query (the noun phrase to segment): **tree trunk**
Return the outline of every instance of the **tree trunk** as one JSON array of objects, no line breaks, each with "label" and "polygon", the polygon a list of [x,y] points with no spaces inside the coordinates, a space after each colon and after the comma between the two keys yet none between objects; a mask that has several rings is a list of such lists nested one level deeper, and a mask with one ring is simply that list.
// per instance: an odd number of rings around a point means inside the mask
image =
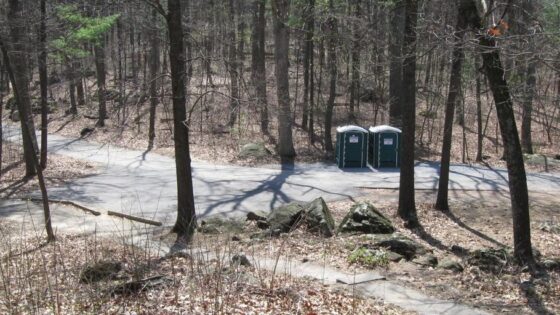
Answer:
[{"label": "tree trunk", "polygon": [[254,0],[253,7],[253,17],[252,44],[252,79],[256,94],[256,105],[260,112],[260,126],[262,134],[268,134],[269,117],[268,110],[266,88],[266,72],[265,49],[265,33],[266,23],[265,12],[266,0]]},{"label": "tree trunk", "polygon": [[[305,32],[304,39],[305,43],[304,48],[303,73],[304,77],[303,106],[302,111],[302,129],[307,130],[308,126],[309,114],[310,109],[312,106],[310,103],[313,98],[312,88],[310,86],[312,81],[313,71],[313,60],[314,44],[313,42],[315,18],[314,20],[315,10],[315,0],[308,0],[304,13],[305,25]],[[310,134],[312,134],[313,130],[309,130]]]},{"label": "tree trunk", "polygon": [[152,14],[152,26],[153,30],[150,36],[149,68],[150,76],[149,88],[150,98],[149,130],[148,135],[149,140],[148,147],[148,151],[153,148],[155,137],[155,131],[156,111],[158,103],[158,95],[157,91],[158,87],[157,80],[160,64],[160,47],[158,35],[158,27],[157,14],[154,10]]},{"label": "tree trunk", "polygon": [[350,109],[350,113],[349,117],[350,121],[354,121],[355,117],[354,108],[359,105],[360,73],[360,46],[362,40],[360,37],[360,29],[358,25],[361,21],[360,22],[361,13],[360,0],[354,0],[354,16],[356,20],[354,21],[353,26],[352,32],[353,36],[352,40],[351,61],[352,66],[351,75],[350,100],[349,109]]},{"label": "tree trunk", "polygon": [[334,105],[336,94],[336,84],[338,71],[337,68],[336,52],[337,34],[337,21],[334,15],[334,0],[329,0],[329,9],[330,13],[327,22],[327,48],[328,52],[327,59],[327,65],[330,77],[329,86],[329,97],[327,102],[325,111],[324,132],[325,149],[328,153],[334,151],[331,134]]},{"label": "tree trunk", "polygon": [[47,58],[46,35],[46,0],[40,0],[40,9],[41,13],[39,31],[39,46],[38,63],[40,84],[41,106],[41,132],[40,165],[41,169],[45,169],[47,165],[47,153],[48,131],[48,104],[47,100],[48,94]]},{"label": "tree trunk", "polygon": [[407,226],[411,228],[418,226],[418,221],[416,213],[415,202],[414,173],[415,141],[416,95],[416,32],[418,4],[417,0],[406,0],[405,3],[406,8],[403,47],[404,58],[403,67],[403,77],[401,89],[402,122],[403,122],[400,179],[398,215],[405,221]]},{"label": "tree trunk", "polygon": [[38,148],[33,117],[31,111],[31,102],[29,90],[29,85],[28,60],[29,60],[27,43],[29,41],[25,39],[26,25],[26,14],[23,10],[19,0],[9,0],[8,19],[9,31],[11,39],[10,51],[3,45],[1,47],[5,56],[6,64],[18,106],[22,132],[22,138],[24,154],[24,158],[26,166],[25,176],[30,177],[36,175],[36,169],[34,161],[35,156],[38,152]]},{"label": "tree trunk", "polygon": [[240,68],[239,63],[239,58],[237,48],[236,23],[234,0],[229,0],[229,23],[230,21],[228,37],[228,66],[230,78],[230,96],[229,111],[230,109],[228,124],[228,128],[233,128],[238,116],[240,102],[239,99],[239,73]]},{"label": "tree trunk", "polygon": [[[494,38],[482,34],[478,34],[479,43],[482,49],[483,66],[495,101],[498,119],[506,158],[508,173],[510,195],[512,208],[514,243],[514,255],[520,264],[526,264],[533,270],[535,266],[535,261],[533,256],[531,244],[530,221],[528,195],[527,182],[521,146],[515,120],[512,101],[507,82],[505,81],[504,70],[500,58],[498,49]],[[481,25],[479,24],[475,28],[480,29]]]},{"label": "tree trunk", "polygon": [[168,10],[167,21],[170,45],[169,56],[171,72],[173,103],[174,137],[175,157],[176,168],[178,209],[177,219],[172,231],[177,233],[178,241],[185,242],[190,242],[194,233],[196,226],[196,218],[192,178],[191,161],[189,143],[189,127],[186,114],[185,79],[185,56],[181,10],[181,0],[168,0]]},{"label": "tree trunk", "polygon": [[98,116],[98,120],[96,123],[97,127],[105,127],[105,119],[107,118],[106,101],[106,78],[105,55],[105,43],[104,39],[101,39],[100,42],[95,45],[94,50],[96,70],[97,77],[98,93]]},{"label": "tree trunk", "polygon": [[402,66],[402,46],[405,18],[405,7],[402,1],[400,0],[395,2],[395,7],[391,14],[391,34],[389,50],[390,58],[389,96],[389,116],[390,124],[397,127],[402,127],[402,111],[400,98],[402,90],[403,71]]},{"label": "tree trunk", "polygon": [[448,95],[446,105],[443,140],[441,155],[441,159],[438,190],[435,208],[442,211],[449,211],[448,198],[448,191],[451,150],[454,112],[461,86],[461,78],[462,64],[464,59],[463,44],[464,33],[467,26],[467,20],[463,14],[464,8],[460,5],[458,13],[458,18],[455,31],[454,45],[452,59],[452,65]]},{"label": "tree trunk", "polygon": [[480,66],[479,56],[474,56],[474,65],[476,73],[476,85],[477,121],[477,151],[476,162],[482,162],[483,142],[484,136],[483,129],[482,112],[481,89]]},{"label": "tree trunk", "polygon": [[[529,154],[533,154],[532,138],[531,127],[532,123],[533,99],[535,94],[536,82],[536,75],[537,65],[536,58],[533,54],[529,59],[527,67],[524,97],[522,104],[523,111],[522,114],[521,138],[522,146],[524,152]],[[532,48],[535,42],[532,39],[529,39]]]},{"label": "tree trunk", "polygon": [[272,0],[273,23],[275,47],[275,72],[277,83],[278,115],[278,152],[283,163],[292,163],[295,156],[295,150],[293,145],[291,113],[289,91],[289,62],[288,58],[289,48],[289,30],[288,26],[289,0]]}]

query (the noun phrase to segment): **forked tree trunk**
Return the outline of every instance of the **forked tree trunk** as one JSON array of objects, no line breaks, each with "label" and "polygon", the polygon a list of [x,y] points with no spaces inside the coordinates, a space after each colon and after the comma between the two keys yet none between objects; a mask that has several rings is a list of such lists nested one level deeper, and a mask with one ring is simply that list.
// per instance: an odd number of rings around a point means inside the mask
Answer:
[{"label": "forked tree trunk", "polygon": [[418,221],[416,213],[415,202],[414,171],[415,143],[416,95],[416,31],[418,4],[417,0],[406,0],[405,3],[406,8],[403,47],[404,60],[403,65],[403,77],[401,89],[402,123],[403,121],[400,179],[399,198],[398,215],[405,221],[407,226],[411,228],[418,226]]},{"label": "forked tree trunk", "polygon": [[289,0],[272,0],[272,8],[274,25],[275,59],[275,72],[277,83],[278,115],[278,152],[283,163],[292,163],[295,156],[295,152],[292,135],[292,121],[290,105],[289,88],[289,63],[288,59],[289,45],[289,27],[288,29]]},{"label": "forked tree trunk", "polygon": [[178,241],[185,242],[190,242],[194,233],[196,226],[196,218],[192,178],[191,161],[189,143],[189,127],[186,114],[185,79],[185,56],[181,9],[181,0],[168,0],[168,10],[167,21],[170,44],[169,57],[170,62],[173,100],[174,140],[177,187],[177,197],[178,201],[177,210],[177,219],[172,231],[177,233]]}]

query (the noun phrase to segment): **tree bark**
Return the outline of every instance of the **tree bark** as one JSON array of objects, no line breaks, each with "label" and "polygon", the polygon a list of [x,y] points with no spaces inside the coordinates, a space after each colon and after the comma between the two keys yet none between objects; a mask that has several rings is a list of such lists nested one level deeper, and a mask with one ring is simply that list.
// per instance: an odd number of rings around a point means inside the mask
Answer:
[{"label": "tree bark", "polygon": [[99,43],[95,44],[94,50],[96,70],[97,77],[98,93],[98,120],[96,123],[97,127],[105,127],[105,119],[107,118],[106,99],[106,78],[105,55],[105,42],[102,38]]},{"label": "tree bark", "polygon": [[275,49],[275,72],[277,83],[278,115],[278,152],[283,163],[292,163],[295,156],[295,150],[293,145],[292,132],[292,126],[289,91],[289,63],[288,59],[289,47],[289,29],[287,24],[289,11],[289,0],[272,0],[272,8]]},{"label": "tree bark", "polygon": [[177,186],[177,197],[178,201],[177,210],[177,219],[172,231],[177,233],[178,239],[182,242],[190,242],[194,233],[196,226],[196,218],[192,178],[191,161],[189,143],[189,126],[187,121],[186,110],[185,84],[186,72],[185,62],[182,19],[181,12],[181,0],[168,0],[168,8],[167,21],[170,45],[169,56],[171,72],[173,102],[174,138],[175,155]]},{"label": "tree bark", "polygon": [[266,85],[266,72],[265,49],[265,33],[266,23],[265,12],[266,0],[254,0],[253,5],[253,17],[252,44],[252,79],[256,94],[256,105],[260,112],[260,126],[262,134],[268,134],[269,116],[268,111]]},{"label": "tree bark", "polygon": [[41,169],[45,169],[47,165],[47,153],[48,131],[48,104],[47,100],[48,94],[47,58],[46,35],[46,0],[40,0],[40,9],[41,13],[39,31],[39,43],[38,66],[40,83],[41,109],[41,137],[40,160],[40,165]]},{"label": "tree bark", "polygon": [[31,111],[31,102],[29,90],[29,83],[28,60],[29,60],[27,43],[29,42],[25,39],[26,25],[26,17],[21,4],[20,0],[9,0],[8,19],[9,31],[11,39],[10,51],[3,44],[1,48],[7,61],[6,64],[12,85],[14,89],[19,111],[22,133],[22,137],[25,165],[25,176],[30,177],[36,175],[37,173],[34,161],[35,156],[38,152],[38,148],[33,117]]},{"label": "tree bark", "polygon": [[389,116],[390,124],[397,127],[402,127],[402,111],[400,97],[402,89],[403,72],[402,65],[402,46],[405,18],[405,7],[403,1],[400,0],[395,2],[395,7],[392,11],[390,25],[391,23],[391,35],[389,49],[390,59],[389,92]]},{"label": "tree bark", "polygon": [[[512,98],[504,75],[504,71],[495,39],[484,34],[478,34],[478,40],[482,50],[483,66],[495,101],[499,125],[503,142],[507,166],[512,210],[514,243],[514,255],[520,264],[527,265],[534,271],[535,263],[531,243],[530,222],[527,181],[520,141],[514,115]],[[481,29],[480,22],[474,26]]]},{"label": "tree bark", "polygon": [[304,83],[302,117],[302,127],[305,131],[308,128],[309,112],[311,106],[310,101],[313,97],[310,91],[310,81],[313,80],[309,77],[313,75],[313,65],[312,65],[314,46],[313,40],[314,32],[314,26],[315,4],[315,0],[308,0],[304,12],[305,26],[304,24],[305,29],[304,42],[305,40],[304,51],[303,69]]},{"label": "tree bark", "polygon": [[406,9],[403,46],[404,59],[403,66],[403,77],[401,89],[402,122],[403,122],[400,179],[398,215],[405,221],[407,226],[411,228],[418,226],[418,221],[416,213],[415,202],[414,173],[415,141],[416,95],[416,32],[418,4],[417,0],[406,0],[405,5]]},{"label": "tree bark", "polygon": [[465,9],[461,5],[458,10],[458,18],[455,30],[454,39],[454,45],[452,59],[452,64],[449,89],[446,103],[446,107],[444,123],[444,129],[439,179],[438,191],[435,208],[442,211],[449,211],[448,198],[448,193],[449,175],[451,151],[454,113],[457,101],[457,97],[460,93],[462,64],[464,59],[463,42],[464,33],[467,26],[467,21],[465,17],[462,13]]},{"label": "tree bark", "polygon": [[354,16],[355,20],[352,27],[352,38],[351,61],[352,68],[351,71],[351,80],[349,109],[350,113],[349,116],[350,121],[355,121],[355,107],[359,106],[359,102],[360,98],[359,94],[360,84],[360,56],[361,40],[360,29],[358,25],[361,21],[360,22],[361,14],[361,0],[354,0]]},{"label": "tree bark", "polygon": [[476,162],[482,162],[483,142],[484,137],[483,130],[482,111],[481,90],[480,65],[479,57],[475,55],[474,59],[474,63],[476,74],[476,85],[477,121],[477,149]]},{"label": "tree bark", "polygon": [[239,74],[240,72],[239,57],[237,49],[236,22],[236,16],[234,0],[229,0],[229,23],[230,21],[228,36],[228,67],[230,78],[230,95],[228,128],[233,128],[237,119],[238,115],[240,102],[239,97]]},{"label": "tree bark", "polygon": [[158,90],[157,77],[159,72],[160,62],[160,47],[158,35],[157,18],[157,14],[154,10],[152,14],[152,31],[150,35],[149,69],[150,77],[149,87],[150,99],[150,106],[148,140],[148,150],[152,149],[154,145],[155,135],[156,137],[155,130],[156,113],[158,102],[158,97],[157,88]]},{"label": "tree bark", "polygon": [[329,16],[327,20],[327,48],[328,52],[327,59],[327,65],[330,77],[329,84],[329,96],[327,102],[325,111],[324,134],[325,150],[329,153],[334,151],[331,134],[334,105],[336,94],[336,84],[338,71],[337,68],[336,52],[337,34],[337,21],[334,15],[334,4],[333,0],[329,0]]}]

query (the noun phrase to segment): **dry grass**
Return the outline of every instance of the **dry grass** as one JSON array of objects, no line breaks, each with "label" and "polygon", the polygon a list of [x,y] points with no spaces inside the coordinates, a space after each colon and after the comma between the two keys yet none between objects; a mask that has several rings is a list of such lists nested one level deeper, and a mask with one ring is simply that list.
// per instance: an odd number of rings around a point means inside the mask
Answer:
[{"label": "dry grass", "polygon": [[[210,248],[219,259],[209,259],[202,255],[173,256],[162,260],[150,251],[148,246],[138,248],[116,238],[106,239],[94,235],[86,236],[58,235],[57,242],[46,245],[37,237],[19,233],[14,229],[8,228],[9,222],[1,222],[0,301],[0,312],[12,314],[29,313],[94,314],[132,313],[143,314],[348,314],[410,314],[394,306],[384,305],[382,301],[371,299],[366,300],[308,279],[299,279],[282,274],[276,274],[262,269],[231,264],[228,251],[234,250],[225,239],[220,246]],[[101,261],[112,261],[121,263],[122,269],[112,277],[88,284],[80,281],[80,274],[86,266]],[[168,280],[158,286],[121,293],[117,289],[126,282],[163,275]],[[195,246],[211,243],[199,238]]]}]

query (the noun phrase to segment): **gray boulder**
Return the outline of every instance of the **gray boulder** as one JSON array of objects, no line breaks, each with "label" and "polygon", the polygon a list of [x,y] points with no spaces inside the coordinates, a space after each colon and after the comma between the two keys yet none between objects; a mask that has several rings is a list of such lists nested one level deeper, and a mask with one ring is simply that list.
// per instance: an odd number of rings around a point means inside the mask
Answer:
[{"label": "gray boulder", "polygon": [[379,234],[393,233],[395,230],[390,220],[383,216],[372,204],[365,202],[360,202],[355,204],[354,204],[339,226],[339,231],[345,233],[356,233]]},{"label": "gray boulder", "polygon": [[412,260],[412,262],[422,266],[429,267],[435,267],[438,265],[438,261],[437,257],[431,254],[425,254],[425,255],[417,257]]},{"label": "gray boulder", "polygon": [[271,230],[279,230],[282,232],[289,232],[297,227],[298,224],[301,223],[301,219],[304,212],[304,208],[301,204],[293,202],[280,207],[273,209],[271,213],[268,215],[267,220],[268,225]]},{"label": "gray boulder", "polygon": [[272,153],[266,148],[264,144],[260,143],[249,143],[242,146],[238,154],[238,157],[244,159],[252,158],[257,159],[261,159],[270,156]]},{"label": "gray boulder", "polygon": [[[420,244],[409,238],[398,234],[394,234],[375,242],[372,247],[382,247],[386,249],[404,256],[406,260],[411,260],[419,256],[428,254],[427,249]],[[436,262],[437,265],[437,259]]]},{"label": "gray boulder", "polygon": [[218,216],[215,216],[202,220],[197,230],[201,233],[208,234],[213,234],[228,233],[237,234],[243,232],[245,223],[244,221],[232,218],[226,218]]},{"label": "gray boulder", "polygon": [[452,272],[461,272],[465,269],[464,268],[461,263],[458,262],[450,259],[445,259],[440,263],[439,263],[438,267],[442,269],[454,271]]},{"label": "gray boulder", "polygon": [[329,237],[335,234],[335,223],[331,213],[323,198],[319,197],[311,202],[305,206],[304,211],[304,219],[305,223],[310,231],[316,231],[320,232],[322,236]]},{"label": "gray boulder", "polygon": [[506,249],[500,249],[486,248],[476,250],[470,253],[468,257],[467,262],[471,265],[477,266],[480,270],[493,273],[501,273],[508,264],[513,259]]}]

